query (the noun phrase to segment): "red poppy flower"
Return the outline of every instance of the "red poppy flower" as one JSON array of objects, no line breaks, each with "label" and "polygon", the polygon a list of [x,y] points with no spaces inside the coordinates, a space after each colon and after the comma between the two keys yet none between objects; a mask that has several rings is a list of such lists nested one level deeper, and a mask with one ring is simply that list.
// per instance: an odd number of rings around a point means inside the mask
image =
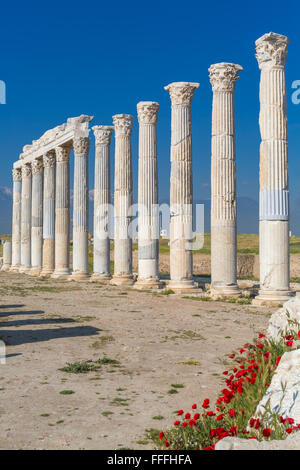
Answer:
[{"label": "red poppy flower", "polygon": [[164,436],[164,434],[165,433],[161,432],[159,434],[159,439],[161,439],[162,440]]},{"label": "red poppy flower", "polygon": [[292,427],[291,429],[290,427],[286,429],[286,431],[289,435],[292,431]]},{"label": "red poppy flower", "polygon": [[190,413],[186,413],[185,416],[186,419],[190,419],[191,418],[191,414]]},{"label": "red poppy flower", "polygon": [[196,409],[197,408],[197,404],[194,403],[192,406],[192,409]]},{"label": "red poppy flower", "polygon": [[178,421],[176,421],[172,424],[174,424],[174,426],[178,426],[180,423],[180,421],[176,420]]},{"label": "red poppy flower", "polygon": [[177,410],[177,415],[181,415],[185,412],[183,410],[179,410],[178,412]]},{"label": "red poppy flower", "polygon": [[271,432],[270,428],[265,428],[263,431],[263,436],[266,437],[270,437],[271,433]]}]

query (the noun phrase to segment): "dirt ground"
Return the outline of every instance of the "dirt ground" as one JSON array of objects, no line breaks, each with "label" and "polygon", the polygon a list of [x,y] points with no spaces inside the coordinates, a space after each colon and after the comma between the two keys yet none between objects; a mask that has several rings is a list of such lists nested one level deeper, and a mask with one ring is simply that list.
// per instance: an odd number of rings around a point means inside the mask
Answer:
[{"label": "dirt ground", "polygon": [[[181,295],[161,295],[86,282],[77,283],[64,281],[42,280],[19,274],[0,273],[0,337],[6,344],[6,364],[0,364],[0,449],[148,449],[154,446],[145,436],[145,430],[151,428],[162,430],[173,423],[176,410],[182,408],[188,411],[193,402],[200,403],[207,397],[214,399],[222,387],[222,372],[226,367],[226,355],[253,338],[255,332],[267,326],[268,318],[274,309],[185,298]],[[117,360],[118,364],[102,364],[98,370],[77,374],[60,371],[68,363],[91,360],[96,361],[103,358]]]}]

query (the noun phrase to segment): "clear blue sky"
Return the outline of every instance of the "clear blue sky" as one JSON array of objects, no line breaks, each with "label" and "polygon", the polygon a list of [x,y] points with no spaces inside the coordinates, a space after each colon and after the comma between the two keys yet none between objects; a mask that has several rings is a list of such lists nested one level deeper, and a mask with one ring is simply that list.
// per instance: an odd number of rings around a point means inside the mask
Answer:
[{"label": "clear blue sky", "polygon": [[[286,35],[290,38],[286,71],[287,75],[289,130],[290,181],[292,204],[300,206],[300,160],[298,156],[300,143],[300,106],[291,103],[291,83],[300,78],[299,55],[300,50],[299,3],[292,1],[253,1],[249,2],[216,0],[212,2],[167,0],[135,1],[103,1],[73,2],[56,0],[49,2],[6,2],[1,8],[0,49],[0,80],[5,80],[7,87],[7,105],[0,105],[0,148],[1,160],[0,187],[11,187],[11,169],[23,146],[40,137],[43,132],[65,121],[68,117],[86,114],[95,115],[94,124],[112,124],[112,114],[127,113],[136,117],[136,103],[141,100],[151,100],[160,102],[158,137],[160,200],[169,196],[170,99],[163,87],[173,81],[200,81],[200,87],[195,93],[192,112],[194,175],[194,198],[207,199],[210,195],[210,145],[212,92],[207,69],[213,63],[225,61],[241,64],[244,69],[236,86],[237,178],[238,196],[258,200],[259,135],[258,119],[259,105],[258,96],[259,72],[255,55],[254,41],[263,34],[272,31]],[[135,193],[137,189],[137,118],[133,133],[133,158]],[[93,146],[90,161],[90,187],[93,188]],[[297,221],[292,219],[293,228]],[[300,222],[297,229],[300,234]]]}]

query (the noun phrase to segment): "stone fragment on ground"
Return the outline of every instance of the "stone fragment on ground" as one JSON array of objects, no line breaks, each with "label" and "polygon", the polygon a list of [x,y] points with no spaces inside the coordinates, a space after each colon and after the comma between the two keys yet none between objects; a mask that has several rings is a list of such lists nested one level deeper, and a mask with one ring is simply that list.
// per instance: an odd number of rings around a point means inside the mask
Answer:
[{"label": "stone fragment on ground", "polygon": [[281,335],[286,333],[289,329],[297,329],[296,323],[300,324],[300,296],[296,296],[284,304],[283,307],[276,311],[271,317],[269,321],[269,325],[267,331],[268,337],[277,341],[280,339]]},{"label": "stone fragment on ground", "polygon": [[215,450],[300,450],[300,432],[296,432],[296,433],[289,435],[286,439],[282,440],[257,441],[256,439],[244,439],[233,437],[227,437],[218,442],[215,447]]}]

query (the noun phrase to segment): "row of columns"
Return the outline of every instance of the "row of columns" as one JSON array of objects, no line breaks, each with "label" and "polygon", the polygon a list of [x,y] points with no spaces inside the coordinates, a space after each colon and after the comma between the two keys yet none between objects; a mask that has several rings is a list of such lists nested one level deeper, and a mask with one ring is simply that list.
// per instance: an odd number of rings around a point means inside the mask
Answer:
[{"label": "row of columns", "polygon": [[[261,156],[260,161],[260,255],[261,289],[256,303],[268,301],[285,301],[291,294],[289,283],[289,208],[285,72],[284,68],[288,42],[286,36],[270,33],[261,37],[256,43],[258,64],[261,70],[260,103]],[[58,147],[55,151],[45,155],[43,160],[22,167],[22,185],[20,170],[14,170],[13,245],[12,271],[20,266],[20,271],[57,277],[69,274],[69,147]],[[132,238],[129,230],[132,219],[132,159],[131,138],[133,117],[126,114],[113,115],[113,126],[93,126],[96,144],[94,198],[94,267],[93,280],[109,281],[116,285],[133,285],[132,260]],[[211,159],[211,295],[223,297],[241,296],[237,281],[237,231],[234,96],[235,84],[243,67],[230,63],[217,63],[208,68],[213,92]],[[191,108],[194,93],[200,83],[176,82],[164,87],[170,94],[171,104],[170,251],[170,288],[182,292],[194,292],[197,287],[193,279],[192,233],[192,210],[193,206]],[[139,176],[138,199],[139,206],[138,255],[138,281],[135,288],[159,288],[161,284],[158,269],[158,229],[157,137],[156,133],[159,104],[155,102],[140,102],[137,106],[139,126]],[[73,272],[72,279],[80,280],[88,277],[88,163],[89,138],[79,138],[74,140]],[[113,128],[115,133],[114,226],[114,274],[112,278],[110,272],[109,210],[110,202],[110,145]]]}]

